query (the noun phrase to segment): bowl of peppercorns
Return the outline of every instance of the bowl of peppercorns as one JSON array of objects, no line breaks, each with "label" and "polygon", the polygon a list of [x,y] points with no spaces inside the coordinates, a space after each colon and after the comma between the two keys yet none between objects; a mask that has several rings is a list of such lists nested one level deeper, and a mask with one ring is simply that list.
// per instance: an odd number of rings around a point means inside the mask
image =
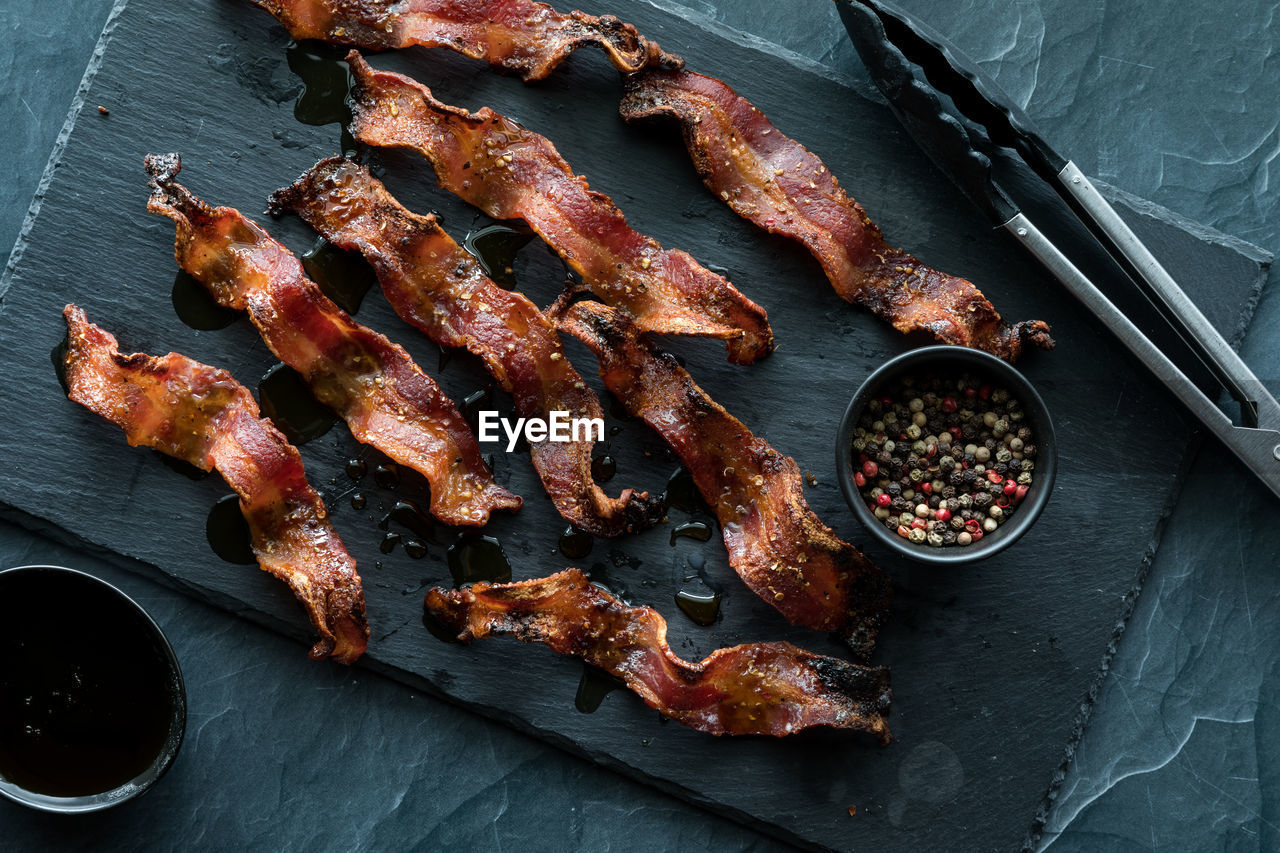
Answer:
[{"label": "bowl of peppercorns", "polygon": [[933,564],[952,564],[986,558],[1011,545],[1033,524],[1049,498],[1056,472],[1056,442],[1048,409],[1030,382],[1011,365],[985,352],[957,346],[929,346],[892,358],[868,377],[852,399],[841,422],[836,445],[837,480],[855,516],[878,541],[912,559]]}]

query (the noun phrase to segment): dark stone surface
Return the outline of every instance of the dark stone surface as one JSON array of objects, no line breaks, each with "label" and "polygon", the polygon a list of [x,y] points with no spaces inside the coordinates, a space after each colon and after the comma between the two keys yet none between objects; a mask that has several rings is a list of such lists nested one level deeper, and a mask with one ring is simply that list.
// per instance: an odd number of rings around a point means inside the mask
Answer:
[{"label": "dark stone surface", "polygon": [[112,4],[106,0],[79,0],[71,4],[52,4],[21,0],[0,5],[0,77],[5,83],[0,89],[0,115],[8,117],[0,137],[11,166],[0,184],[0,243],[7,251],[23,223],[52,148],[66,120],[69,107]]},{"label": "dark stone surface", "polygon": [[[1131,742],[1135,735],[1134,726],[1119,724],[1109,727],[1101,724],[1090,731],[1090,738],[1101,729],[1104,736],[1109,735],[1113,738],[1109,752],[1107,744],[1095,750],[1092,754],[1103,757],[1095,760],[1096,775],[1090,776],[1087,772],[1074,774],[1068,781],[1068,786],[1065,790],[1063,809],[1074,800],[1080,805],[1074,806],[1072,811],[1063,811],[1051,816],[1050,826],[1053,830],[1065,826],[1068,832],[1059,839],[1059,845],[1081,844],[1080,849],[1088,849],[1089,840],[1100,838],[1105,832],[1137,844],[1155,843],[1157,836],[1155,818],[1151,819],[1150,843],[1148,842],[1145,827],[1141,820],[1135,820],[1135,815],[1140,814],[1139,807],[1145,807],[1143,796],[1149,801],[1153,787],[1163,793],[1167,799],[1162,800],[1170,812],[1177,811],[1179,822],[1189,826],[1202,826],[1210,821],[1196,820],[1196,810],[1189,805],[1196,799],[1196,790],[1205,791],[1209,788],[1188,788],[1192,792],[1186,796],[1178,796],[1177,786],[1161,788],[1148,784],[1144,787],[1141,783],[1142,777],[1149,774],[1159,773],[1166,778],[1171,774],[1176,774],[1180,767],[1186,767],[1180,776],[1174,776],[1174,780],[1179,780],[1190,786],[1199,775],[1198,771],[1206,771],[1195,763],[1195,756],[1203,757],[1217,753],[1223,755],[1223,762],[1220,766],[1223,772],[1221,778],[1213,774],[1212,778],[1227,779],[1231,776],[1244,776],[1244,780],[1229,780],[1233,787],[1229,794],[1239,807],[1231,813],[1232,818],[1239,817],[1238,825],[1241,838],[1247,838],[1249,832],[1266,831],[1266,820],[1251,811],[1251,803],[1263,802],[1262,791],[1250,777],[1255,777],[1265,772],[1265,753],[1260,756],[1255,756],[1252,769],[1248,760],[1251,742],[1251,737],[1229,737],[1212,733],[1219,728],[1203,724],[1197,729],[1193,727],[1197,737],[1186,739],[1198,748],[1188,751],[1184,757],[1179,751],[1182,738],[1170,736],[1168,745],[1162,745],[1158,739],[1147,739],[1145,743],[1152,748],[1148,750],[1155,756],[1148,761],[1146,757],[1136,756],[1131,758],[1124,747]],[[1203,549],[1207,547],[1215,547],[1222,551],[1224,544],[1231,544],[1224,538],[1204,535],[1203,527],[1204,507],[1202,506],[1187,515],[1193,526],[1188,534],[1181,541],[1187,550],[1179,550],[1179,556],[1184,556],[1189,553],[1193,555],[1190,561],[1182,567],[1191,566],[1196,567],[1183,573],[1188,579],[1187,583],[1181,586],[1160,584],[1158,588],[1160,592],[1160,596],[1154,605],[1149,605],[1150,595],[1140,605],[1139,614],[1149,607],[1155,608],[1151,612],[1159,615],[1159,619],[1149,619],[1143,629],[1147,632],[1154,632],[1160,627],[1159,622],[1167,622],[1173,629],[1176,635],[1176,626],[1181,625],[1179,614],[1194,612],[1195,604],[1203,599],[1202,590],[1197,581],[1204,580],[1196,574],[1196,570],[1203,571],[1194,560],[1194,554],[1210,554],[1215,552]],[[1230,718],[1235,721],[1236,730],[1250,731],[1248,728],[1238,727],[1240,723],[1248,724],[1257,709],[1261,708],[1265,711],[1267,707],[1267,694],[1261,690],[1267,681],[1261,675],[1252,682],[1242,679],[1246,684],[1255,683],[1260,685],[1259,690],[1260,695],[1251,703],[1247,696],[1242,698],[1237,690],[1184,690],[1188,697],[1186,701],[1175,703],[1176,707],[1167,704],[1153,703],[1150,697],[1161,693],[1160,686],[1165,683],[1170,683],[1177,687],[1179,675],[1190,667],[1175,666],[1166,680],[1147,681],[1150,677],[1142,665],[1134,660],[1134,667],[1127,670],[1128,677],[1138,684],[1143,686],[1148,703],[1155,705],[1155,712],[1146,715],[1150,720],[1161,721],[1163,716],[1160,712],[1167,706],[1170,711],[1170,719],[1194,719],[1202,707],[1206,697],[1214,697],[1227,706],[1238,705]],[[679,827],[690,826],[705,826],[708,818],[689,815],[680,820],[660,821],[632,828],[623,826],[622,821],[618,820],[612,834],[607,834],[607,838],[619,841],[626,838],[630,843],[648,828],[652,834],[645,836],[657,839],[666,839],[668,846],[680,843],[674,835],[679,831]],[[576,781],[565,783],[564,787],[557,787],[556,778],[570,778],[572,774],[568,776],[562,774],[558,777],[554,768],[560,766],[562,762],[567,762],[568,766],[578,767],[581,772],[588,772],[585,768],[551,753],[543,757],[539,757],[538,761],[547,763],[549,768],[544,777],[540,777],[547,785],[536,783],[539,790],[551,790],[557,792],[549,797],[554,800],[563,795],[567,799],[574,799],[581,796],[582,791],[591,790],[590,798],[594,801],[595,791],[601,787],[597,784],[584,784],[580,787]],[[1260,639],[1249,647],[1253,654],[1244,656],[1242,660],[1231,662],[1230,655],[1224,652],[1218,655],[1208,654],[1204,657],[1205,664],[1214,663],[1220,670],[1233,663],[1240,671],[1240,675],[1246,675],[1250,666],[1265,666],[1266,644]],[[1245,599],[1246,603],[1242,613],[1247,617],[1248,636],[1254,636],[1255,631],[1260,632],[1266,630],[1262,621],[1262,606],[1265,602],[1265,597],[1256,594]],[[505,834],[508,830],[504,827],[494,828],[491,835],[486,835],[484,831],[477,831],[474,835],[468,836],[472,844],[483,846],[496,840],[518,838],[527,835],[523,828],[529,824],[527,823],[512,826],[509,834]],[[1114,762],[1117,767],[1123,765],[1127,760],[1139,769],[1125,775],[1139,777],[1138,785],[1132,782],[1122,785],[1110,786],[1110,780],[1119,778],[1108,773],[1107,762]],[[576,836],[570,839],[557,839],[539,829],[538,838],[550,847],[558,846],[556,842],[574,844],[581,847],[601,846],[593,842],[594,836]],[[582,170],[591,175],[594,184],[603,188],[605,176],[597,176],[589,166],[588,159],[589,152],[579,156],[566,148],[571,160]],[[905,243],[911,233],[905,229],[913,223],[904,223],[900,226],[895,226],[887,215],[876,214],[885,224],[891,235],[899,234]],[[211,197],[213,183],[202,183],[202,175],[196,168],[195,161],[189,164],[189,181],[199,189],[206,189]],[[779,117],[782,111],[765,103],[764,99],[739,80],[730,79],[746,92],[759,100],[781,125],[783,122]],[[1202,830],[1203,834],[1195,838],[1199,840],[1210,839],[1209,845],[1190,844],[1183,849],[1199,849],[1213,844],[1213,839],[1218,839],[1224,836],[1210,828]],[[1226,478],[1229,486],[1232,467],[1230,463],[1223,464],[1220,460],[1213,474],[1219,482]],[[1253,577],[1253,573],[1242,569],[1239,573],[1240,583],[1244,585],[1246,591],[1255,590],[1258,579]],[[1118,682],[1112,681],[1103,691],[1103,706],[1097,719],[1107,721],[1108,698],[1116,690],[1111,686]],[[745,836],[733,834],[722,835],[718,829],[715,837],[725,846],[736,846]],[[308,837],[304,832],[302,824],[288,824],[297,828],[291,833],[284,833],[284,837],[295,839],[295,843],[306,843],[302,840]],[[1167,645],[1156,641],[1140,660],[1145,661],[1153,654],[1158,656],[1166,653]],[[360,701],[347,696],[343,701],[333,706],[334,712],[340,714],[351,709],[354,704]],[[864,191],[853,182],[854,191],[867,202],[875,214],[877,209],[870,199],[875,197],[869,189]],[[659,224],[646,226],[672,244],[689,245],[683,241],[683,235],[678,239],[670,235],[658,232]],[[239,648],[238,653],[242,655],[247,653],[256,657],[259,653],[256,645],[258,637],[246,638],[249,643],[248,648]],[[738,411],[750,422],[759,424],[766,416],[743,409]],[[1185,601],[1165,595],[1166,590],[1172,590],[1176,588],[1188,589],[1188,594]],[[704,377],[704,373],[713,371],[719,366],[711,362],[704,367],[700,365],[695,369],[711,388],[711,382]],[[784,41],[790,37],[785,27],[780,27],[771,31],[767,35]],[[296,651],[297,646],[282,644],[268,638],[267,645],[283,646],[282,654],[286,657],[292,652]],[[1248,506],[1244,508],[1244,517],[1261,517],[1261,513],[1269,508],[1266,501],[1259,501],[1260,506],[1255,509],[1252,516],[1247,513]],[[1082,758],[1080,764],[1084,764],[1090,755],[1091,739],[1087,737],[1082,747]],[[1221,600],[1235,602],[1240,600],[1238,592],[1233,596],[1231,589],[1227,588],[1221,593]],[[1134,658],[1126,656],[1125,650],[1122,645],[1121,653],[1117,660],[1117,670],[1126,673],[1120,666]],[[1234,548],[1227,548],[1228,552],[1238,555],[1246,554],[1246,546],[1237,543]],[[422,820],[428,823],[439,812],[420,804],[427,813]],[[484,731],[501,732],[501,736],[509,737],[518,742],[527,742],[489,726],[483,726]],[[1262,184],[1262,191],[1257,194],[1260,203],[1265,203],[1268,198],[1266,185]],[[374,789],[369,793],[369,801],[364,805],[373,806],[372,800],[381,796],[381,791]],[[287,606],[281,610],[283,617],[296,621],[296,613],[292,613]],[[1089,169],[1088,160],[1075,149],[1068,149]],[[1160,826],[1160,838],[1167,841],[1174,833]],[[1181,676],[1189,680],[1182,682],[1184,687],[1189,683],[1194,687],[1197,683],[1193,674]],[[813,145],[834,165],[835,157],[816,145]],[[365,713],[382,706],[371,704],[359,706]],[[304,662],[299,667],[300,679],[310,671]],[[271,838],[272,829],[264,828],[258,838]],[[980,34],[982,38],[992,39],[1003,34],[997,32]],[[1212,805],[1208,805],[1209,811],[1198,812],[1201,817],[1214,816]],[[1019,15],[1027,15],[1033,9],[1029,6],[1018,8]],[[1250,549],[1248,553],[1255,553],[1254,549],[1267,543],[1248,543]],[[376,842],[377,836],[359,836],[359,840]],[[1002,297],[1000,304],[1004,307],[1010,307],[1009,314],[1014,314],[1009,302]],[[899,209],[899,214],[903,215],[914,209],[905,205]],[[1269,562],[1264,560],[1260,568],[1264,570],[1276,561],[1272,558]],[[589,777],[612,778],[607,774],[602,774],[597,771],[589,771],[596,775]],[[302,791],[295,789],[290,792],[291,796],[307,796]],[[1197,494],[1205,494],[1212,495],[1215,489],[1197,490]],[[318,766],[311,771],[318,775],[325,772],[323,766]],[[1159,609],[1161,602],[1169,603],[1173,606],[1167,610]],[[1157,565],[1153,577],[1159,579],[1161,566]],[[1225,579],[1214,576],[1209,579],[1211,583],[1220,582]],[[930,259],[943,266],[942,259],[929,255]],[[662,802],[651,795],[645,795],[651,798],[645,803]],[[628,209],[632,209],[632,204],[625,202],[620,194],[619,199]],[[458,714],[448,709],[440,709],[441,714]],[[241,695],[248,696],[261,695],[251,690]],[[1189,836],[1184,833],[1176,837],[1185,842]],[[409,839],[426,837],[416,834],[404,836]],[[233,836],[222,836],[227,840],[233,840],[237,837],[243,838],[248,836]],[[1017,51],[1005,51],[1010,56],[1015,57],[1019,55]],[[1209,619],[1210,632],[1218,624]],[[653,806],[649,806],[639,813],[643,817]],[[715,261],[715,256],[700,253],[709,260]],[[443,823],[436,823],[437,828],[447,824],[448,813]],[[715,67],[707,62],[703,62],[701,67],[708,68]],[[434,835],[435,840],[444,841],[444,835]],[[234,201],[234,199],[218,196],[218,200]],[[1169,730],[1175,733],[1181,730],[1170,725]],[[783,446],[786,451],[799,453],[795,449]],[[917,759],[909,764],[914,767],[921,762]],[[1113,719],[1122,720],[1121,714],[1114,714]],[[1100,792],[1104,795],[1095,800],[1093,795]],[[210,613],[209,618],[216,621],[219,617]],[[1227,684],[1236,680],[1228,677],[1224,680]],[[1207,714],[1215,713],[1211,703]],[[1176,519],[1173,529],[1175,533],[1179,528]],[[272,825],[272,820],[269,816],[264,822]],[[298,684],[298,679],[293,679],[290,686]],[[866,318],[860,318],[849,322],[857,323]],[[251,828],[253,822],[247,822],[245,828]],[[1019,831],[1015,829],[1010,837],[1018,835]],[[866,327],[866,323],[859,327],[860,333]],[[1260,714],[1260,721],[1265,721],[1265,714]],[[363,691],[352,691],[358,695],[363,696]],[[1066,819],[1058,818],[1057,814],[1066,815]],[[1017,44],[1022,40],[1015,38],[1012,43]],[[1179,758],[1177,761],[1167,760],[1168,757]],[[957,211],[962,218],[967,212]],[[334,846],[342,846],[342,841],[337,841]],[[695,184],[691,184],[694,190],[700,191]],[[1073,821],[1069,819],[1077,814],[1080,815]],[[501,650],[495,650],[492,654],[501,654]],[[297,776],[285,781],[297,781]],[[522,802],[528,806],[528,796]],[[1260,843],[1260,849],[1264,849],[1267,845]],[[1224,466],[1227,470],[1226,475],[1221,471]],[[1201,616],[1209,616],[1202,609]],[[1201,637],[1201,632],[1196,632],[1194,636]],[[625,792],[618,795],[624,797],[629,795]],[[969,786],[976,784],[970,778]],[[556,138],[560,142],[561,136],[556,133]],[[1120,705],[1120,712],[1124,713],[1124,708]],[[1119,749],[1114,748],[1117,743],[1121,745]],[[36,836],[37,844],[42,836]],[[457,838],[467,834],[463,831]],[[1264,317],[1267,306],[1264,302]],[[687,814],[678,810],[676,814]],[[1189,14],[1198,11],[1193,8]],[[0,812],[0,818],[7,813]],[[656,847],[665,846],[659,842]],[[1009,843],[1017,844],[1015,839]],[[916,236],[917,241],[924,239]],[[150,342],[136,341],[141,344]],[[713,393],[719,393],[712,387]],[[1171,636],[1167,632],[1162,636]],[[1216,773],[1210,769],[1209,774]],[[811,140],[803,136],[807,142]],[[1274,245],[1273,241],[1266,245]],[[984,278],[984,286],[988,282]],[[1219,613],[1216,608],[1213,613]],[[1256,636],[1266,636],[1260,633]],[[1225,665],[1223,659],[1228,660]],[[1233,612],[1232,608],[1226,609]]]}]

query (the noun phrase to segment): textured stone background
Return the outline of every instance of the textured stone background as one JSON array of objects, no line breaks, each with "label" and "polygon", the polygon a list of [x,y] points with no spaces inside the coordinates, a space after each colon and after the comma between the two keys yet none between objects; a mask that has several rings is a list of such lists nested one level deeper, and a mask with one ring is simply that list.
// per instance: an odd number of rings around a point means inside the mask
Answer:
[{"label": "textured stone background", "polygon": [[[77,820],[53,819],[0,803],[0,832],[30,849],[189,846],[336,849],[416,845],[457,849],[774,849],[773,841],[366,672],[318,671],[297,655],[297,645],[146,581],[6,525],[0,529],[0,565],[51,562],[83,566],[114,581],[155,613],[184,659],[192,703],[187,745],[167,782],[127,810]],[[1275,606],[1280,548],[1269,532],[1277,504],[1216,446],[1201,451],[1101,691],[1093,718],[1050,815],[1044,844],[1053,850],[1271,850],[1280,848],[1279,638]],[[1190,0],[1175,6],[1131,1],[1088,4],[1051,0],[905,0],[900,4],[938,27],[986,65],[1087,173],[1273,252],[1280,248],[1276,207],[1280,187],[1268,172],[1280,149],[1275,2]],[[0,189],[0,243],[14,237],[110,5],[106,0],[0,3],[3,139],[12,164]],[[689,0],[689,12],[747,30],[860,82],[860,68],[826,0],[740,0],[720,5]],[[1280,296],[1263,297],[1243,354],[1276,391]],[[343,759],[374,751],[388,757],[383,779],[344,778]],[[207,779],[206,769],[266,764],[279,772]],[[294,726],[300,706],[313,709],[316,732]],[[187,829],[182,839],[163,834],[174,818]],[[1156,510],[1134,494],[1134,513]],[[1078,546],[1087,560],[1087,530]]]}]

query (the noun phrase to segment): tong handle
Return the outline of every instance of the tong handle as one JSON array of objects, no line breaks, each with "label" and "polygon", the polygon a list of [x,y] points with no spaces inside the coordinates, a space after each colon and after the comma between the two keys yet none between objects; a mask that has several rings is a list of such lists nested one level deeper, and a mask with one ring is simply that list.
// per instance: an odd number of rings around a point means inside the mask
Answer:
[{"label": "tong handle", "polygon": [[[1280,497],[1280,431],[1237,426],[1126,316],[1021,212],[1002,225],[1044,265],[1047,269],[1137,357],[1146,365],[1163,384],[1261,480]],[[1239,362],[1254,382],[1259,381]],[[1196,314],[1207,327],[1207,322],[1197,310]]]},{"label": "tong handle", "polygon": [[1280,427],[1280,407],[1254,374],[1089,180],[1073,162],[1069,161],[1058,174],[1058,181],[1068,200],[1085,217],[1084,222],[1099,240],[1128,270],[1164,308],[1163,313],[1170,323],[1191,337],[1189,343],[1235,400],[1241,404],[1242,416],[1246,426]]}]

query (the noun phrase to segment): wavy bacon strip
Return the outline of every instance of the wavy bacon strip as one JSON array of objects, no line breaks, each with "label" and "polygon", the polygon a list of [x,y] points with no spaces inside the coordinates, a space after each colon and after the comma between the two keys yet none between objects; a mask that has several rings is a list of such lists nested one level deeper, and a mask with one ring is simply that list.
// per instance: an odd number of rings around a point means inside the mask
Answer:
[{"label": "wavy bacon strip", "polygon": [[559,327],[583,341],[597,355],[605,385],[633,415],[642,418],[663,437],[690,472],[695,484],[720,521],[731,566],[754,593],[777,609],[789,622],[818,630],[838,631],[858,656],[868,658],[887,611],[890,593],[888,578],[858,550],[841,540],[811,512],[804,498],[800,471],[793,459],[782,455],[707,396],[671,355],[655,349],[622,314],[596,302],[581,302],[568,307],[563,302],[554,309],[561,314]]},{"label": "wavy bacon strip", "polygon": [[590,190],[565,162],[549,140],[486,108],[473,113],[438,102],[426,87],[403,75],[374,70],[354,51],[347,57],[356,82],[351,132],[362,144],[412,149],[432,161],[440,185],[497,219],[522,219],[580,275],[602,301],[626,310],[644,331],[725,338],[732,362],[749,363],[772,351],[772,334],[765,310],[741,294],[725,278],[707,270],[682,250],[664,250],[658,242],[631,229],[621,211],[605,196]]},{"label": "wavy bacon strip", "polygon": [[594,17],[577,10],[564,14],[546,4],[527,0],[327,0],[251,0],[257,6],[275,17],[295,39],[315,39],[374,51],[418,45],[429,48],[447,48],[502,69],[519,73],[526,82],[541,80],[580,46],[597,44],[620,72],[631,73],[650,66],[681,68],[684,60],[642,37],[635,27],[609,15]]},{"label": "wavy bacon strip", "polygon": [[[443,346],[464,347],[480,358],[503,389],[512,394],[518,416],[547,418],[552,411],[566,411],[571,418],[601,418],[601,404],[564,355],[563,343],[551,323],[523,294],[507,291],[488,278],[479,263],[442,230],[434,216],[419,216],[405,209],[364,166],[336,156],[320,162],[290,186],[274,193],[270,201],[271,211],[293,210],[333,245],[361,252],[374,268],[384,292],[399,316]],[[589,439],[568,442],[532,441],[531,459],[559,512],[568,521],[593,535],[609,537],[651,526],[663,515],[660,502],[628,489],[613,500],[593,480],[591,470],[593,441]]]},{"label": "wavy bacon strip", "polygon": [[309,654],[316,659],[330,657],[349,665],[365,651],[369,634],[361,581],[355,566],[330,522],[323,501],[306,480],[300,454],[268,420],[262,418],[253,396],[228,373],[175,353],[160,357],[121,354],[114,336],[88,321],[82,308],[68,304],[63,312],[68,328],[68,349],[63,363],[69,398],[124,429],[130,446],[148,446],[207,471],[216,469],[239,496],[241,510],[251,531],[253,551],[262,569],[287,583],[304,606],[320,638]]},{"label": "wavy bacon strip", "polygon": [[493,481],[472,431],[455,405],[400,347],[381,335],[353,321],[309,280],[297,258],[256,224],[232,208],[212,208],[174,180],[181,167],[180,158],[173,154],[145,158],[153,190],[147,210],[169,217],[176,225],[175,255],[180,266],[204,285],[222,306],[246,312],[275,356],[301,374],[317,399],[344,417],[356,439],[380,450],[395,461],[423,473],[430,485],[430,512],[448,524],[481,526],[495,509],[517,510],[523,501]]},{"label": "wavy bacon strip", "polygon": [[867,732],[884,745],[892,740],[886,719],[891,697],[888,669],[870,668],[809,652],[785,642],[745,644],[717,650],[698,664],[679,659],[666,642],[666,620],[649,607],[629,607],[594,584],[578,569],[569,569],[546,578],[499,585],[479,583],[462,590],[431,589],[426,598],[425,608],[466,642],[496,634],[509,634],[524,642],[541,642],[560,654],[571,654],[620,678],[651,707],[693,729],[711,734],[786,736],[816,725]]},{"label": "wavy bacon strip", "polygon": [[742,217],[769,231],[798,240],[816,257],[840,298],[864,306],[902,332],[924,330],[941,341],[981,349],[1013,362],[1028,343],[1048,350],[1054,345],[1046,323],[1032,320],[1007,327],[992,305],[971,282],[927,267],[910,254],[885,244],[878,226],[868,218],[862,206],[848,196],[820,159],[776,129],[760,111],[718,79],[690,72],[653,70],[629,78],[620,113],[629,121],[664,115],[678,119],[694,165],[707,187]]}]

